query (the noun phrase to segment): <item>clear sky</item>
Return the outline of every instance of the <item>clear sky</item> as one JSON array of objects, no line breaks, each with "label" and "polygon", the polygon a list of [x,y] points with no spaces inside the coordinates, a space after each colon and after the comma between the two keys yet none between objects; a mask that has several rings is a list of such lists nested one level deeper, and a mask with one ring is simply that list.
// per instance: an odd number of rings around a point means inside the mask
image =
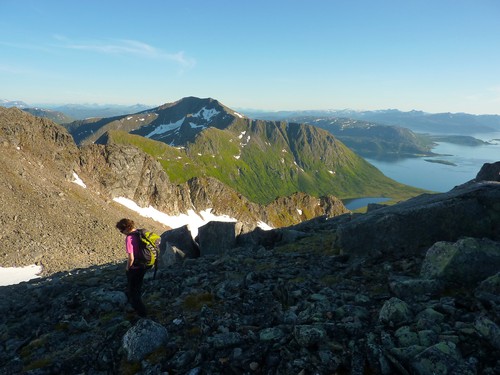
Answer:
[{"label": "clear sky", "polygon": [[178,0],[89,0],[81,1],[59,0],[0,0],[0,99],[22,100],[32,105],[73,103],[132,104],[140,103],[154,106],[175,101],[186,96],[211,97],[234,109],[290,110],[295,109],[379,109],[422,110],[428,112],[465,112],[479,114],[500,114],[500,0]]}]

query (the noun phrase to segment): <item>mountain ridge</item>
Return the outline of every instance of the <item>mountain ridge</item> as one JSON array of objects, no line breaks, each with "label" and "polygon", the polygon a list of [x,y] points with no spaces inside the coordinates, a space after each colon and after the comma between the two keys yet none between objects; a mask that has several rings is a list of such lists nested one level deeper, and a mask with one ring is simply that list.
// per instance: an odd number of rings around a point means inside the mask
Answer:
[{"label": "mountain ridge", "polygon": [[[265,204],[279,196],[302,191],[317,197],[330,194],[338,195],[342,198],[351,198],[364,195],[391,194],[400,198],[418,193],[414,188],[406,187],[387,178],[340,143],[329,132],[316,130],[308,125],[272,121],[252,120],[226,107],[214,99],[189,97],[138,114],[106,119],[91,120],[65,125],[78,144],[117,142],[124,144],[131,142],[147,153],[150,148],[172,179],[194,177],[202,173],[219,179],[257,203]],[[158,154],[159,146],[152,146],[151,141],[158,141],[187,151],[175,151],[164,148],[165,155]],[[141,139],[118,135],[117,130],[146,137]],[[312,148],[309,142],[316,142]],[[281,146],[275,148],[277,141]],[[189,157],[185,163],[183,157]],[[300,137],[299,143],[295,138]]]}]

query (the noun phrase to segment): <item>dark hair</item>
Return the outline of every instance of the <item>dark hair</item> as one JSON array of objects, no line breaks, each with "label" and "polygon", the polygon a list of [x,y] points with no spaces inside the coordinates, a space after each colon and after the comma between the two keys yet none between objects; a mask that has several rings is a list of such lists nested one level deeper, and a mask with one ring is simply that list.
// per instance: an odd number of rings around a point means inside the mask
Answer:
[{"label": "dark hair", "polygon": [[124,218],[117,222],[116,227],[120,232],[124,232],[125,231],[129,232],[136,227],[134,221],[131,220],[126,218]]}]

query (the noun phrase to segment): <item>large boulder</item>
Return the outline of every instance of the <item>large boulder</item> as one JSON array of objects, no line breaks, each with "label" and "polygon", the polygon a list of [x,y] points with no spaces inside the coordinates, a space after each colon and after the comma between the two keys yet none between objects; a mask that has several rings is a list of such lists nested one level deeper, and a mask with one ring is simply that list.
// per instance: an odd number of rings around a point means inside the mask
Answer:
[{"label": "large boulder", "polygon": [[382,323],[391,327],[398,327],[411,321],[413,317],[413,315],[408,304],[400,299],[393,297],[384,303],[382,308],[379,313],[379,321]]},{"label": "large boulder", "polygon": [[184,225],[184,226],[166,231],[161,236],[161,247],[162,252],[168,250],[167,246],[170,245],[170,250],[174,250],[178,254],[179,254],[184,258],[196,258],[200,256],[200,251],[197,243],[193,240],[191,232],[189,229],[188,225]]},{"label": "large boulder", "polygon": [[236,245],[236,238],[240,231],[242,224],[235,222],[230,222],[210,221],[198,229],[197,241],[200,248],[200,256],[209,255],[218,255],[223,254],[229,250],[233,249]]},{"label": "large boulder", "polygon": [[500,161],[498,161],[494,163],[485,163],[482,167],[480,171],[478,173],[475,179],[477,181],[495,181],[500,182]]},{"label": "large boulder", "polygon": [[126,353],[128,361],[141,361],[146,356],[167,343],[169,337],[167,329],[158,323],[148,319],[141,319],[133,327],[129,329],[123,337],[122,343],[122,347]]},{"label": "large boulder", "polygon": [[340,223],[336,231],[336,237],[333,243],[333,248],[341,253],[358,255],[383,254],[390,254],[398,256],[407,256],[421,253],[438,241],[455,241],[463,237],[484,237],[500,241],[500,232],[497,227],[500,220],[500,182],[472,182],[455,188],[447,193],[435,194],[425,194],[395,205],[381,208],[363,215],[353,216],[351,221]]},{"label": "large boulder", "polygon": [[421,271],[421,276],[425,279],[437,279],[460,285],[469,286],[474,286],[479,282],[495,274],[500,268],[500,242],[496,242],[488,239],[464,238],[455,243],[445,242],[438,242],[429,249],[422,264]]}]

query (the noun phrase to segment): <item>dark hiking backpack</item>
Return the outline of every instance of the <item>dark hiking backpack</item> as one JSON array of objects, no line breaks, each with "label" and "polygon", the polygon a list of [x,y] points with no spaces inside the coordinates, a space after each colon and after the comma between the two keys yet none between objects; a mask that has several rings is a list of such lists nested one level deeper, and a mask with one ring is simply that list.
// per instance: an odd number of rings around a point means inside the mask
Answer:
[{"label": "dark hiking backpack", "polygon": [[145,267],[149,269],[154,266],[155,270],[155,277],[156,275],[157,265],[160,251],[159,247],[160,245],[161,237],[153,232],[149,232],[144,229],[139,229],[135,232],[139,235],[140,243],[140,247],[139,251],[137,255],[137,259],[138,263]]}]

